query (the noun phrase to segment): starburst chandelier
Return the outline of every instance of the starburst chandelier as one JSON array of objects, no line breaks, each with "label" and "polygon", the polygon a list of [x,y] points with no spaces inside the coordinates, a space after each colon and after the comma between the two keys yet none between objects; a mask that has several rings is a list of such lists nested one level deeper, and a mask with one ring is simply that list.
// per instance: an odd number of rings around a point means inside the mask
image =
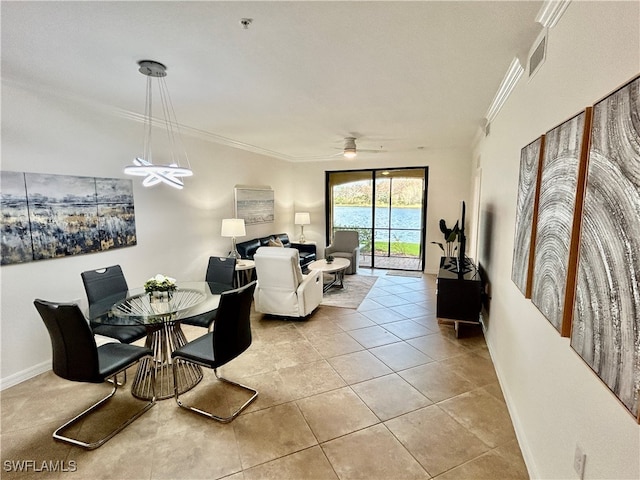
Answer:
[{"label": "starburst chandelier", "polygon": [[[180,133],[174,110],[167,87],[165,78],[167,74],[165,65],[155,61],[143,60],[138,63],[140,72],[147,77],[144,124],[145,128],[143,155],[133,160],[133,166],[128,166],[123,170],[126,174],[145,177],[142,183],[144,187],[148,187],[163,183],[178,189],[182,189],[184,185],[182,178],[193,175]],[[157,165],[153,163],[152,154],[152,125],[153,121],[152,112],[153,79],[157,80],[158,88],[170,150],[171,162],[167,165]],[[177,142],[179,142],[184,160],[185,166],[181,165],[177,149]]]}]

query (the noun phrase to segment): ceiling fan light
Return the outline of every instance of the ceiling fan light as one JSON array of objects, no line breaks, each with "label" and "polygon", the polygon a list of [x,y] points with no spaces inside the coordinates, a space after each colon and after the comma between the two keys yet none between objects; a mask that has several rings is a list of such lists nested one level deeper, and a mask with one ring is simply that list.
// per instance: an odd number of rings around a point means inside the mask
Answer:
[{"label": "ceiling fan light", "polygon": [[345,148],[343,153],[344,157],[348,159],[352,159],[356,157],[357,153],[355,148]]}]

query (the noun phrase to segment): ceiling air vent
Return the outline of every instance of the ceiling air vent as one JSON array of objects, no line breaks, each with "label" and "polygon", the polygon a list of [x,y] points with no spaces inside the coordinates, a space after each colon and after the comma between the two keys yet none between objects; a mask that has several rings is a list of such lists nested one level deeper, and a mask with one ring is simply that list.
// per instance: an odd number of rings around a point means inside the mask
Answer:
[{"label": "ceiling air vent", "polygon": [[546,48],[547,40],[546,29],[538,38],[534,44],[534,48],[530,52],[528,60],[528,76],[530,80],[540,68],[544,62],[546,55]]}]

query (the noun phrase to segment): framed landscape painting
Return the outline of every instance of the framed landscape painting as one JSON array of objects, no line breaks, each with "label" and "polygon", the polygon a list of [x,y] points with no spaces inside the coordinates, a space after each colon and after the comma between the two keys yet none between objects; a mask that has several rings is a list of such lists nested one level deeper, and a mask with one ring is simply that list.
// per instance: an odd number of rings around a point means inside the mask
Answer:
[{"label": "framed landscape painting", "polygon": [[533,281],[531,300],[552,325],[564,336],[570,336],[571,308],[572,287],[577,255],[577,240],[579,232],[576,223],[580,212],[576,210],[576,199],[581,200],[580,174],[584,175],[586,160],[586,150],[585,146],[588,142],[588,128],[591,112],[590,108],[546,133],[541,175],[536,237],[535,242]]},{"label": "framed landscape painting", "polygon": [[640,379],[640,76],[596,104],[593,108],[593,120],[583,212],[571,340],[572,347],[619,399],[635,418],[640,421],[639,403]]},{"label": "framed landscape painting", "polygon": [[512,280],[526,298],[530,298],[532,282],[535,238],[537,227],[537,221],[539,181],[539,173],[544,151],[545,135],[542,136],[523,148],[521,152],[515,227],[512,269]]},{"label": "framed landscape painting", "polygon": [[269,186],[235,186],[235,217],[245,219],[245,224],[249,225],[267,223],[273,223],[275,219],[275,213],[274,191]]}]

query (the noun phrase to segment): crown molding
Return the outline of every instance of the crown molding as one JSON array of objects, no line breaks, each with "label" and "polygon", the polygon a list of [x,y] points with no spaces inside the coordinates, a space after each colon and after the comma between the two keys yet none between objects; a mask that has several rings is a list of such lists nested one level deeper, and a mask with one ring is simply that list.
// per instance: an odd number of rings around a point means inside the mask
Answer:
[{"label": "crown molding", "polygon": [[[77,105],[81,105],[90,110],[144,124],[146,119],[144,115],[83,97],[39,83],[22,81],[12,77],[6,76],[1,79],[3,84],[32,92],[40,96],[50,97]],[[181,134],[188,135],[205,141],[222,145],[290,162],[303,161],[304,157],[299,158],[263,148],[232,139],[210,132],[194,128],[181,124],[177,124]],[[152,118],[152,126],[164,126],[166,121],[156,118]]]},{"label": "crown molding", "polygon": [[488,109],[485,117],[487,122],[492,122],[510,95],[524,72],[524,69],[518,57],[514,57],[505,75],[495,96]]},{"label": "crown molding", "polygon": [[536,17],[535,21],[539,23],[546,28],[551,28],[555,26],[565,11],[571,1],[572,0],[546,0],[542,6]]}]

